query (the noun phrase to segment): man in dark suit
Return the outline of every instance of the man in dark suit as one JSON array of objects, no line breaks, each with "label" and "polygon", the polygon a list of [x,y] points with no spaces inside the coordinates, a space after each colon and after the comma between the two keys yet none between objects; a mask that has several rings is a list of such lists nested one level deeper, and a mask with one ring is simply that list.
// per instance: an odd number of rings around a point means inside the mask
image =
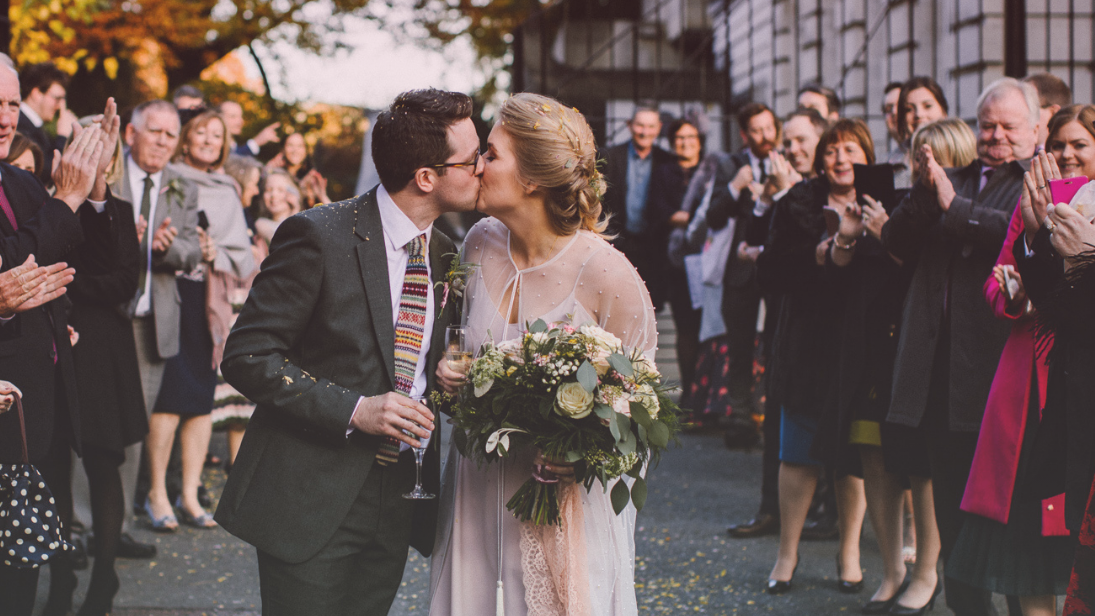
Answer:
[{"label": "man in dark suit", "polygon": [[[197,192],[190,183],[179,181],[177,173],[167,167],[179,140],[180,124],[178,113],[172,104],[163,100],[151,100],[135,107],[125,133],[125,140],[129,148],[121,176],[112,187],[113,193],[131,204],[140,241],[141,256],[137,294],[127,305],[121,307],[132,319],[146,413],[151,413],[160,390],[166,360],[178,354],[180,311],[175,275],[176,270],[190,271],[199,261],[201,254],[197,233],[198,215]],[[126,512],[131,511],[142,457],[143,443],[127,446],[126,459],[121,468]],[[122,531],[128,533],[133,519],[127,515]],[[169,512],[160,510],[155,515],[162,516]]]},{"label": "man in dark suit", "polygon": [[[415,467],[409,447],[428,437],[436,424],[431,410],[413,398],[427,394],[443,351],[445,327],[455,319],[453,302],[443,308],[430,283],[415,296],[411,266],[427,266],[432,281],[442,280],[455,250],[453,242],[431,226],[441,212],[473,210],[478,196],[480,168],[479,141],[470,118],[472,101],[463,94],[430,90],[402,93],[375,122],[372,147],[382,185],[361,196],[304,212],[283,222],[226,345],[222,369],[227,381],[257,404],[215,517],[225,529],[257,547],[263,611],[267,615],[344,614],[386,614],[398,590],[410,544],[427,556],[432,550],[438,501],[402,499],[414,483]],[[436,437],[429,440],[423,484],[435,494],[439,486],[439,450]],[[418,351],[406,345],[412,303],[425,310]],[[396,332],[400,332],[401,353],[395,354]]]},{"label": "man in dark suit", "polygon": [[[43,167],[38,174],[45,184],[49,185],[54,150],[62,150],[66,140],[71,133],[71,121],[75,119],[68,113],[65,105],[69,76],[58,68],[51,61],[26,66],[20,74],[20,81],[22,101],[20,108],[17,130],[29,138],[41,149],[43,156]],[[43,128],[44,124],[53,121],[60,111],[67,116],[63,122],[59,120],[57,128],[58,132],[57,137],[51,137]]]},{"label": "man in dark suit", "polygon": [[[0,373],[22,390],[26,413],[26,435],[30,461],[36,464],[54,494],[60,519],[66,532],[72,513],[70,481],[71,451],[80,452],[80,432],[67,312],[62,301],[55,300],[21,314],[0,316],[6,319],[0,326]],[[56,264],[85,238],[77,212],[82,207],[104,208],[109,195],[102,177],[109,160],[103,161],[109,137],[117,138],[117,118],[108,108],[106,133],[97,125],[79,132],[56,165],[54,175],[57,191],[52,199],[34,176],[5,163],[0,165],[0,258],[9,270],[33,255],[41,265]],[[0,65],[0,158],[6,156],[17,124],[20,95],[18,74]],[[38,572],[22,571],[0,565],[0,613],[17,613],[28,597],[32,607]],[[22,449],[18,419],[13,413],[0,417],[0,463],[21,463]],[[52,575],[61,601],[76,584],[70,561],[61,557],[53,559]]]},{"label": "man in dark suit", "polygon": [[[991,273],[1022,189],[1023,175],[1036,146],[1039,108],[1037,92],[1029,85],[1007,77],[989,85],[978,100],[978,159],[964,168],[944,169],[936,162],[929,146],[915,154],[920,179],[883,228],[883,241],[892,255],[905,261],[918,261],[906,301],[897,354],[889,422],[914,428],[926,438],[936,516],[942,546],[941,556],[946,561],[956,541],[962,524],[960,505],[972,462],[988,394],[1010,326],[996,319],[984,300],[981,286]],[[959,615],[995,614],[989,593],[947,577],[945,585],[948,605]],[[898,604],[915,609],[927,603],[937,582],[933,579],[914,579]]]},{"label": "man in dark suit", "polygon": [[614,243],[636,268],[647,286],[654,308],[660,310],[666,300],[667,250],[670,228],[669,219],[680,207],[664,207],[656,210],[650,206],[650,195],[654,192],[650,185],[654,178],[666,175],[656,170],[665,165],[677,165],[676,156],[655,145],[663,127],[657,110],[653,107],[641,106],[636,108],[628,125],[632,138],[626,143],[612,147],[605,152],[605,176],[608,187],[603,198],[604,211],[610,215],[609,232],[617,235]]}]

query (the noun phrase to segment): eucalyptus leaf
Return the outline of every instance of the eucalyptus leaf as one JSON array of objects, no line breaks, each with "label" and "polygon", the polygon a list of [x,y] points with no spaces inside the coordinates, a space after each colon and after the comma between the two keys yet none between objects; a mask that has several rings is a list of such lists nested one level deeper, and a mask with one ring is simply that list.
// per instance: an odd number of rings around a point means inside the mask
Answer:
[{"label": "eucalyptus leaf", "polygon": [[618,353],[613,353],[608,358],[609,363],[615,371],[626,377],[633,377],[633,368],[631,362],[624,356]]},{"label": "eucalyptus leaf", "polygon": [[636,440],[630,431],[625,431],[621,433],[621,438],[616,446],[620,453],[627,455],[635,453],[636,447]]},{"label": "eucalyptus leaf", "polygon": [[642,469],[643,465],[641,461],[637,461],[626,473],[628,475],[632,477],[637,479],[642,477]]},{"label": "eucalyptus leaf", "polygon": [[474,393],[476,397],[481,397],[487,393],[493,385],[494,381],[493,379],[489,379],[481,385],[474,385]]},{"label": "eucalyptus leaf", "polygon": [[630,499],[630,493],[626,483],[622,480],[618,480],[612,489],[610,497],[613,508],[617,515],[621,513],[627,505]]},{"label": "eucalyptus leaf", "polygon": [[644,450],[648,448],[647,444],[649,439],[648,431],[641,423],[637,423],[638,442],[638,446]]},{"label": "eucalyptus leaf", "polygon": [[634,503],[636,510],[641,510],[645,504],[647,496],[647,486],[645,480],[640,477],[635,479],[635,481],[630,490],[631,500]]},{"label": "eucalyptus leaf", "polygon": [[653,421],[646,407],[640,403],[632,400],[629,404],[632,418],[640,425],[649,428]]},{"label": "eucalyptus leaf", "polygon": [[577,451],[568,451],[565,457],[566,462],[573,463],[583,459],[583,457],[581,453]]},{"label": "eucalyptus leaf", "polygon": [[583,361],[579,367],[576,374],[577,380],[586,391],[592,393],[597,385],[597,376],[596,369],[587,361]]},{"label": "eucalyptus leaf", "polygon": [[617,412],[616,421],[619,427],[619,430],[621,434],[625,433],[629,436],[631,436],[631,419],[627,416]]},{"label": "eucalyptus leaf", "polygon": [[621,438],[621,434],[619,425],[619,421],[611,420],[610,418],[609,425],[610,432],[614,440],[617,444]]},{"label": "eucalyptus leaf", "polygon": [[654,422],[650,430],[650,441],[653,446],[664,448],[668,445],[670,435],[668,427],[663,422]]},{"label": "eucalyptus leaf", "polygon": [[548,328],[546,322],[542,319],[538,319],[530,325],[528,329],[528,333],[537,333],[546,332]]},{"label": "eucalyptus leaf", "polygon": [[612,420],[614,417],[615,411],[608,405],[601,403],[595,403],[594,412],[599,418],[606,420]]}]

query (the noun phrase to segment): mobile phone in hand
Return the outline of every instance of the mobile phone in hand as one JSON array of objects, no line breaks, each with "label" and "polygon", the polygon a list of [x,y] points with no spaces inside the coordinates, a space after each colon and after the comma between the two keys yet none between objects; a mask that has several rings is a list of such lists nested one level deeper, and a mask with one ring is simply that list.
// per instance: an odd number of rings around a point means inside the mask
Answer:
[{"label": "mobile phone in hand", "polygon": [[1019,282],[1015,279],[1012,266],[1008,265],[1009,266],[1004,266],[1002,271],[1005,283],[1001,289],[1008,301],[1013,301],[1018,293],[1019,291]]},{"label": "mobile phone in hand", "polygon": [[206,213],[202,210],[198,210],[198,227],[204,231],[208,231],[209,226],[209,222]]},{"label": "mobile phone in hand", "polygon": [[868,165],[854,164],[854,182],[858,204],[862,206],[868,205],[863,196],[868,196],[881,203],[887,213],[891,213],[897,204],[896,192],[894,185],[894,169],[892,164],[882,164]]}]

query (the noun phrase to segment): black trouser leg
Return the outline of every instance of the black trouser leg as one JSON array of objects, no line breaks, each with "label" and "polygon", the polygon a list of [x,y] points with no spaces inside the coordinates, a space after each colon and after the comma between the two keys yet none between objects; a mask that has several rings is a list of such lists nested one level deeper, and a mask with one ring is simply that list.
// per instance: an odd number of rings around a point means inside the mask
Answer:
[{"label": "black trouser leg", "polygon": [[755,281],[751,281],[740,287],[728,288],[723,291],[728,294],[723,303],[723,314],[727,330],[729,358],[730,364],[728,378],[730,402],[733,408],[733,414],[748,419],[754,410],[753,392],[754,382],[753,368],[756,346],[757,324],[760,296]]}]

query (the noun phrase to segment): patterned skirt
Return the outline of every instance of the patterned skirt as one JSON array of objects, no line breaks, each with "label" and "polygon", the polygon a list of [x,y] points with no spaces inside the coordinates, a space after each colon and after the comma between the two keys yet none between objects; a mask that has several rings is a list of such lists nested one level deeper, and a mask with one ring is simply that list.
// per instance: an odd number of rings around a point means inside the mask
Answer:
[{"label": "patterned skirt", "polygon": [[720,335],[702,343],[699,351],[694,379],[689,391],[685,392],[680,403],[682,409],[688,409],[690,416],[684,420],[697,424],[710,424],[718,421],[719,417],[729,417],[732,411],[729,388],[729,373],[730,363],[727,335]]}]

